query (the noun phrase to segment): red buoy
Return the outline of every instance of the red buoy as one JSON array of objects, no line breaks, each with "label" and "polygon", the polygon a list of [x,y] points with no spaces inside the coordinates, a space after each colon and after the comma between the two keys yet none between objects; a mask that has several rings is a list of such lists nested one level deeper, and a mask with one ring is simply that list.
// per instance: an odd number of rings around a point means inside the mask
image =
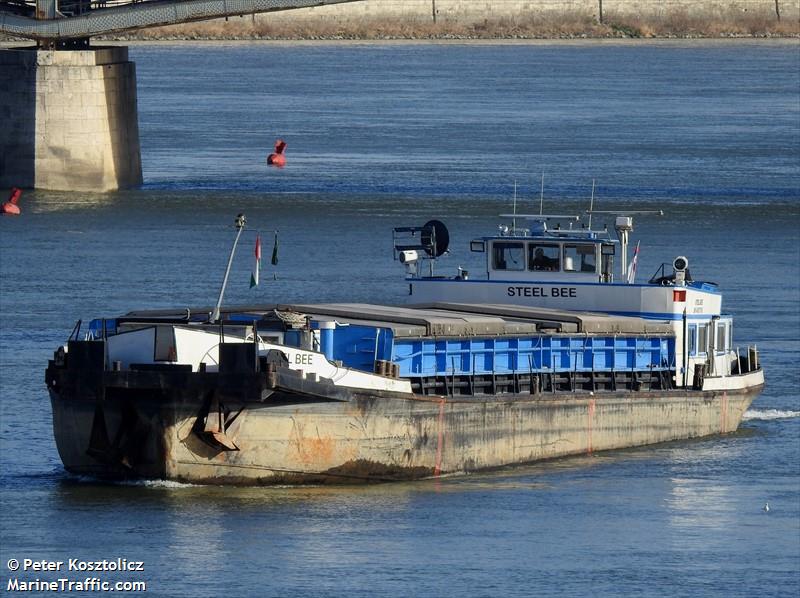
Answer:
[{"label": "red buoy", "polygon": [[1,210],[3,214],[16,215],[20,215],[21,211],[17,204],[21,196],[22,192],[19,188],[14,187],[11,191],[8,201],[2,204]]},{"label": "red buoy", "polygon": [[286,164],[286,158],[284,154],[287,145],[282,139],[278,139],[275,144],[275,152],[270,154],[267,158],[267,165],[275,166],[279,168],[283,168]]}]

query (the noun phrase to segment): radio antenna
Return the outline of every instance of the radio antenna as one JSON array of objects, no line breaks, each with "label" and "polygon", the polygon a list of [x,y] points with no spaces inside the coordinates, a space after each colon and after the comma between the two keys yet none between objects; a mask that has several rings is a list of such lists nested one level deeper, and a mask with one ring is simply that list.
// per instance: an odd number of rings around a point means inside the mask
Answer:
[{"label": "radio antenna", "polygon": [[592,219],[593,205],[595,189],[595,179],[593,179],[589,213],[588,228],[591,232],[592,224]]},{"label": "radio antenna", "polygon": [[543,215],[543,198],[544,176],[544,172],[542,172],[541,178],[540,199],[540,215]]},{"label": "radio antenna", "polygon": [[517,193],[517,181],[515,178],[514,183],[513,208],[512,230],[512,234],[516,236],[516,215]]}]

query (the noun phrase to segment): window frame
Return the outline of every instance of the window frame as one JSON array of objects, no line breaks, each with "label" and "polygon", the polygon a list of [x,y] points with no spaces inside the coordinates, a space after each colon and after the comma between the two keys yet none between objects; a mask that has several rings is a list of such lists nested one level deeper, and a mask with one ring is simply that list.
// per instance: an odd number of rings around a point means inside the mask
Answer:
[{"label": "window frame", "polygon": [[[565,272],[591,274],[598,274],[598,262],[597,258],[598,248],[596,243],[576,242],[562,243],[562,271]],[[583,262],[582,255],[589,255],[589,253],[582,253],[577,249],[586,247],[591,247],[593,251],[591,253],[594,260],[593,270],[587,270],[583,269]],[[567,248],[575,248],[575,257],[580,258],[577,265],[573,262],[574,269],[566,269]]]},{"label": "window frame", "polygon": [[[527,270],[527,259],[525,243],[522,241],[502,240],[492,241],[492,250],[491,263],[493,271],[504,271],[521,272]],[[502,246],[506,246],[507,248],[511,248],[511,246],[518,246],[521,252],[520,263],[520,267],[516,268],[511,268],[507,267],[503,268],[498,267],[498,249]],[[507,266],[509,261],[510,260],[505,259],[504,260]]]},{"label": "window frame", "polygon": [[709,329],[708,323],[697,324],[698,337],[697,338],[697,355],[708,355],[708,327]]},{"label": "window frame", "polygon": [[[719,320],[715,330],[716,338],[715,353],[723,353],[727,351],[730,344],[728,341],[728,321]],[[722,336],[720,339],[720,333]]]},{"label": "window frame", "polygon": [[[561,258],[562,252],[562,244],[555,242],[538,242],[534,241],[528,243],[527,260],[528,258],[528,270],[535,272],[562,272],[561,266],[562,264]],[[553,258],[546,255],[544,257],[551,260],[555,259],[557,263],[554,268],[550,269],[534,268],[533,265],[534,260],[533,255],[537,248],[555,248],[556,250],[557,257]]]}]

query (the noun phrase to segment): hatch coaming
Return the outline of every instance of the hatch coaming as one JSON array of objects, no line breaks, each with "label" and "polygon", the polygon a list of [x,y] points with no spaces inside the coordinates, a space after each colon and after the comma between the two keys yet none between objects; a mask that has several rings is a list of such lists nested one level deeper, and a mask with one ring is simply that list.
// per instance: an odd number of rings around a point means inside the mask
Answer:
[{"label": "hatch coaming", "polygon": [[540,334],[535,336],[507,337],[397,339],[394,344],[393,361],[399,364],[401,377],[466,376],[500,375],[507,374],[591,373],[675,371],[675,337],[671,335],[658,336],[642,335],[584,335]]}]

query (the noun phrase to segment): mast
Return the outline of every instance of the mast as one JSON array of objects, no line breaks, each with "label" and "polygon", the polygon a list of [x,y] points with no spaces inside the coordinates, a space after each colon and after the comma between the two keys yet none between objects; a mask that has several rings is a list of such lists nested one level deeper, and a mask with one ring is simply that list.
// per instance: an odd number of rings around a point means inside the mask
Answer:
[{"label": "mast", "polygon": [[211,322],[215,322],[219,320],[222,303],[228,279],[239,238],[246,223],[246,215],[239,213],[235,220],[235,228],[238,230],[232,246],[218,299],[215,307],[210,319]]},{"label": "mast", "polygon": [[616,216],[615,223],[615,229],[620,240],[621,248],[620,272],[623,279],[627,276],[628,254],[629,235],[633,230],[633,215],[654,215],[663,216],[663,210],[588,210],[591,219],[591,213],[606,214],[612,214]]}]

